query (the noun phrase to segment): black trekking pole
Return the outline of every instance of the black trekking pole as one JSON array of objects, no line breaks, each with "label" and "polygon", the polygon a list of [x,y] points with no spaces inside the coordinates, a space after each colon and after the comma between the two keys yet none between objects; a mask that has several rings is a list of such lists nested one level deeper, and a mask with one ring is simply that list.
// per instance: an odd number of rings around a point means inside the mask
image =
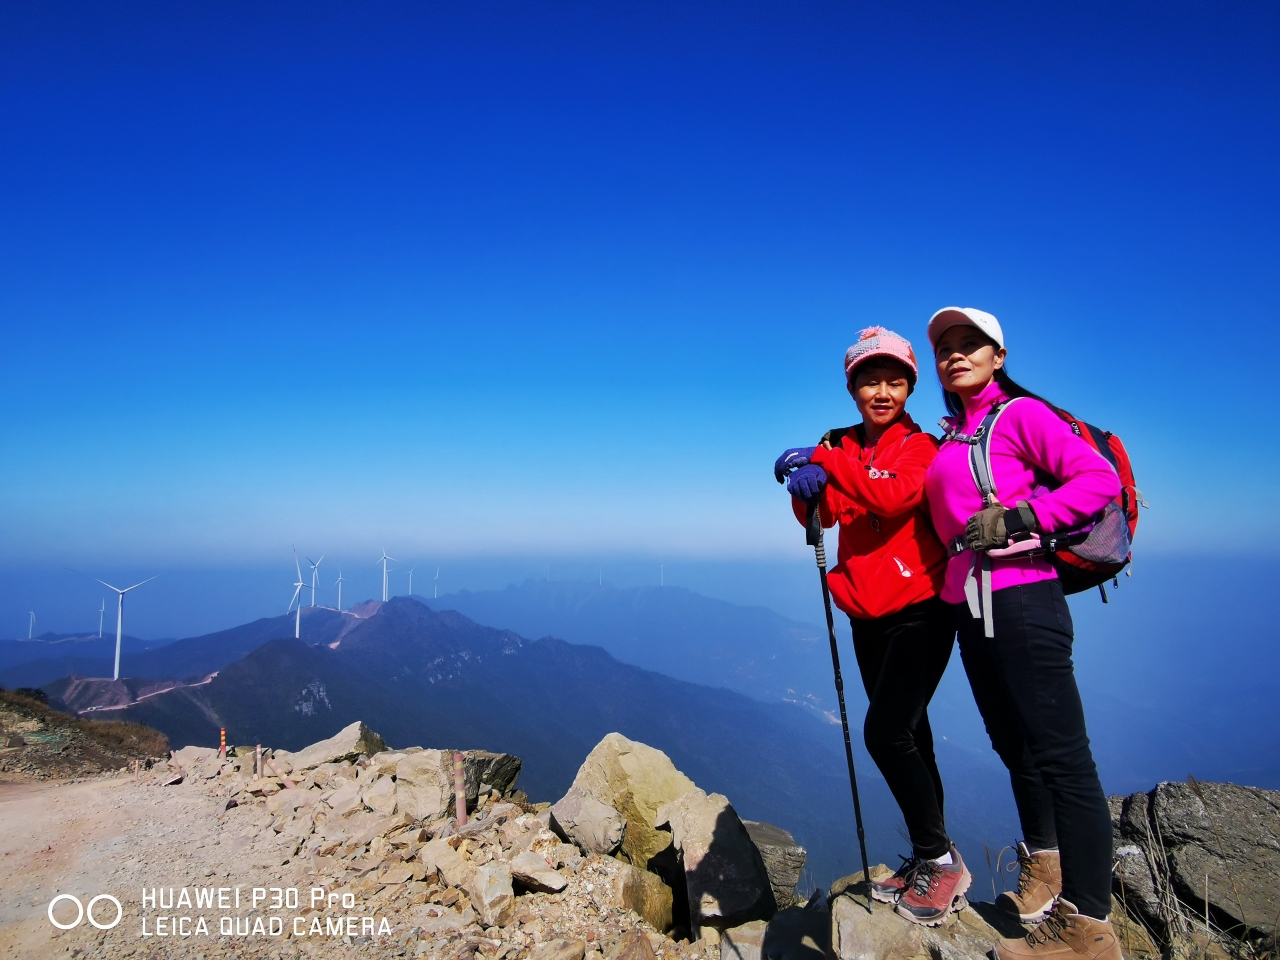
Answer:
[{"label": "black trekking pole", "polygon": [[856,826],[865,882],[868,886],[867,909],[871,913],[870,878],[863,823],[844,695],[844,690],[828,580],[822,523],[817,499],[808,505],[806,532],[806,543],[814,547],[816,563],[819,570],[837,694],[854,809]]}]

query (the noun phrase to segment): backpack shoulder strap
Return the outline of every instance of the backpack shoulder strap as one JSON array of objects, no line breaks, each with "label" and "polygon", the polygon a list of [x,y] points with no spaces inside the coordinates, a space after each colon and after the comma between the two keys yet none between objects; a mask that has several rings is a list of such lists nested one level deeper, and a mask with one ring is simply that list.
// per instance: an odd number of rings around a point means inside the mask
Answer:
[{"label": "backpack shoulder strap", "polygon": [[984,418],[981,424],[972,436],[969,457],[971,473],[986,506],[990,506],[998,502],[991,463],[990,448],[991,434],[996,424],[1005,411],[1019,398],[1013,398],[994,407]]}]

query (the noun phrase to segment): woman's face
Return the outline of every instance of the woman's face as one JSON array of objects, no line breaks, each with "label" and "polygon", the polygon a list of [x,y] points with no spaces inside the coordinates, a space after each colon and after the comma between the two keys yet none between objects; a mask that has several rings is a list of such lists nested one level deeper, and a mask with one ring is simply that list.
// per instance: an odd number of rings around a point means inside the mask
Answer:
[{"label": "woman's face", "polygon": [[992,340],[976,328],[968,325],[956,325],[947,329],[938,339],[935,346],[935,359],[937,374],[943,389],[966,397],[976,395],[990,383],[996,370],[1002,368],[1006,354],[1005,347],[997,348]]},{"label": "woman's face", "polygon": [[871,361],[855,369],[849,390],[866,424],[884,427],[896,420],[902,414],[911,389],[907,368],[896,360]]}]

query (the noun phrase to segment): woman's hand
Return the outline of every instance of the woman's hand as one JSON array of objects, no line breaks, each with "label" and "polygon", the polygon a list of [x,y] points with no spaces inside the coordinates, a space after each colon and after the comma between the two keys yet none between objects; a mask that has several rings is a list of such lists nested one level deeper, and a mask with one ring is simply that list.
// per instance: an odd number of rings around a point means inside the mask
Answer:
[{"label": "woman's hand", "polygon": [[825,472],[820,466],[813,464],[805,464],[794,471],[791,475],[787,485],[788,492],[793,496],[807,502],[812,500],[821,494],[827,483],[827,476]]},{"label": "woman's hand", "polygon": [[1015,510],[1009,510],[998,504],[986,508],[970,518],[966,527],[965,540],[970,549],[981,551],[1006,548],[1012,540],[1023,540],[1041,531],[1034,512],[1025,501],[1020,501]]},{"label": "woman's hand", "polygon": [[777,482],[781,484],[785,481],[788,473],[793,470],[808,464],[816,448],[812,447],[801,447],[787,449],[776,461],[774,467],[774,472]]},{"label": "woman's hand", "polygon": [[1004,518],[1007,509],[998,504],[986,508],[971,517],[966,526],[965,539],[969,548],[975,551],[983,551],[995,548],[1001,548],[1008,545],[1008,538]]}]

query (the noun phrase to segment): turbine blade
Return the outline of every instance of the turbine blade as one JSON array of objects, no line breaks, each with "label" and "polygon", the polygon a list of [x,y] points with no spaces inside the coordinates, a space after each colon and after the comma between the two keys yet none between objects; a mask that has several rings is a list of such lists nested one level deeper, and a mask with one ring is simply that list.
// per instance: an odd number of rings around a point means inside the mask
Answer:
[{"label": "turbine blade", "polygon": [[127,592],[155,579],[159,576],[157,575],[132,586],[124,589],[124,590],[120,592]]},{"label": "turbine blade", "polygon": [[122,593],[123,591],[105,582],[106,581],[96,580],[98,582],[118,593]]}]

